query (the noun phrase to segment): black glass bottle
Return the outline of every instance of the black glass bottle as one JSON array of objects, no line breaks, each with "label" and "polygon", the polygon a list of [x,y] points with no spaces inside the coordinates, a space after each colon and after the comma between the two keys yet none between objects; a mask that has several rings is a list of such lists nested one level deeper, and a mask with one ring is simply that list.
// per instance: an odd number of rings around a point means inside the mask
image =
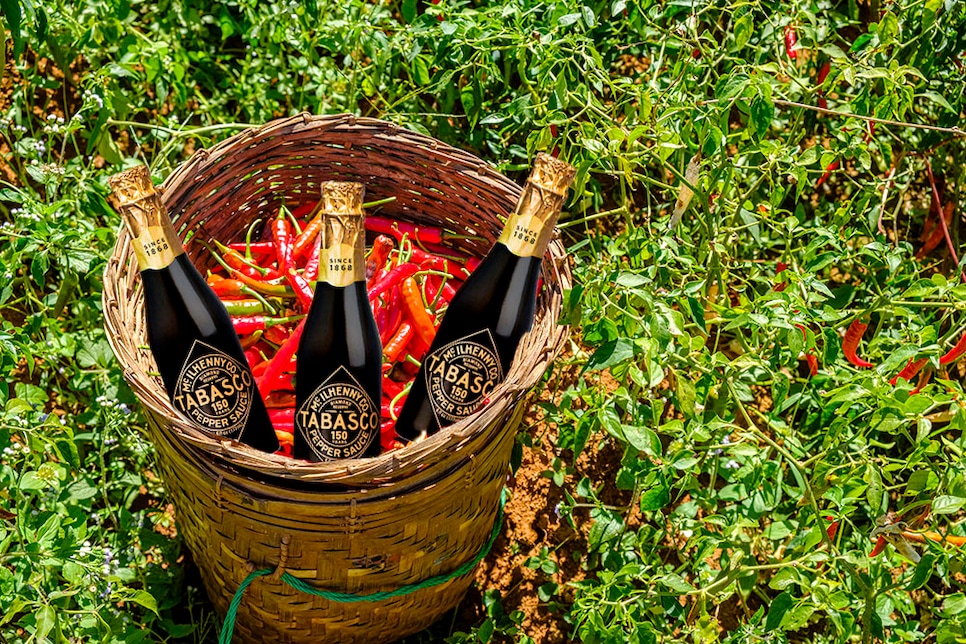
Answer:
[{"label": "black glass bottle", "polygon": [[315,292],[298,349],[295,381],[296,401],[294,454],[296,458],[318,461],[377,456],[379,451],[382,346],[366,291],[364,250],[365,246],[364,214],[362,208],[364,188],[360,183],[322,182],[319,209],[322,215],[318,277]]},{"label": "black glass bottle", "polygon": [[212,435],[233,439],[265,452],[277,451],[279,443],[227,310],[186,255],[183,246],[151,181],[147,167],[140,166],[110,177],[112,201],[121,214],[132,237],[132,246],[139,265],[144,292],[147,338],[172,405],[202,430]]},{"label": "black glass bottle", "polygon": [[542,260],[575,172],[573,167],[548,155],[539,154],[519,202],[497,242],[475,271],[454,296],[445,313],[433,342],[422,363],[396,424],[396,432],[402,440],[413,440],[432,434],[472,414],[483,405],[494,388],[504,380],[522,337],[532,326],[535,312],[536,292]]}]

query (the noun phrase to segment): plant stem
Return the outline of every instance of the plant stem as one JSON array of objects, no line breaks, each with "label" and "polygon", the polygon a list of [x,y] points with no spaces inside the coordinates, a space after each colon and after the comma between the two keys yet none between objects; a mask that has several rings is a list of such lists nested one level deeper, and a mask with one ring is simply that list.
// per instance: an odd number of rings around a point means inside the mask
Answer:
[{"label": "plant stem", "polygon": [[245,129],[259,126],[257,124],[243,123],[234,123],[216,124],[184,130],[180,130],[159,125],[122,120],[111,119],[107,119],[106,124],[111,125],[125,127],[143,128],[166,133],[175,137],[189,137],[227,129]]},{"label": "plant stem", "polygon": [[[928,130],[950,134],[959,137],[966,137],[966,132],[958,127],[949,128],[931,125],[906,122],[880,118],[839,111],[798,102],[781,99],[773,99],[773,103],[780,106],[806,109],[825,114],[846,118],[854,118],[879,124]],[[706,105],[718,103],[721,99],[707,99],[709,100],[698,101],[696,105]]]}]

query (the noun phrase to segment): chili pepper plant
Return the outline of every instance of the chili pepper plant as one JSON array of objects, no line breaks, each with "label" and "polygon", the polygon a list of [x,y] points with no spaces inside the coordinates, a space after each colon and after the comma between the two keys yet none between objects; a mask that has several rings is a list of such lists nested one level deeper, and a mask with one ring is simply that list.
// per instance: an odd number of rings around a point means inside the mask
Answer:
[{"label": "chili pepper plant", "polygon": [[[458,609],[408,642],[957,642],[966,639],[964,402],[966,302],[962,239],[966,6],[953,2],[633,2],[416,0],[100,2],[10,0],[0,4],[7,35],[0,94],[0,640],[10,642],[215,642],[221,627],[178,536],[178,521],[141,430],[145,421],[109,349],[101,324],[101,276],[121,223],[106,202],[106,176],[146,160],[159,182],[189,155],[249,126],[303,111],[380,117],[471,151],[520,184],[538,150],[558,154],[579,169],[559,227],[574,276],[561,320],[572,327],[567,348],[536,393],[516,445],[501,535]],[[255,365],[264,346],[292,352],[314,273],[310,221],[262,212],[265,238],[204,240],[225,263],[212,286],[230,302]],[[448,232],[406,230],[374,211],[371,251],[371,294],[391,361],[427,343],[427,320],[462,276],[447,258]],[[287,363],[265,364],[261,384],[284,382]],[[422,235],[408,262],[390,264],[402,241]],[[390,415],[406,390],[390,377],[384,411]],[[290,423],[288,390],[279,390],[273,419]]]}]

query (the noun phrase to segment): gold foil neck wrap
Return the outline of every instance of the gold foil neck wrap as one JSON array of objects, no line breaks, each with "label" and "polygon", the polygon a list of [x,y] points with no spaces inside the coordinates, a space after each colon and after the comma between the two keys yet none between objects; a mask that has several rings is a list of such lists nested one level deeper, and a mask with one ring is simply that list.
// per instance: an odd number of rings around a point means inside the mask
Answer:
[{"label": "gold foil neck wrap", "polygon": [[322,223],[318,281],[328,283],[334,286],[344,287],[356,282],[365,280],[364,235],[364,215],[338,215],[322,214]]},{"label": "gold foil neck wrap", "polygon": [[352,182],[325,181],[321,183],[321,195],[319,211],[325,214],[340,214],[363,215],[363,201],[365,189],[363,184]]},{"label": "gold foil neck wrap", "polygon": [[565,196],[576,174],[576,168],[569,164],[545,153],[539,153],[535,159],[533,168],[528,181],[556,194]]},{"label": "gold foil neck wrap", "polygon": [[566,199],[568,189],[574,178],[576,172],[574,167],[549,155],[541,153],[537,155],[533,169],[524,189],[515,211],[508,219],[507,223],[498,241],[506,246],[513,253],[522,257],[542,257],[546,251],[553,234],[554,227]]},{"label": "gold foil neck wrap", "polygon": [[355,282],[365,280],[365,240],[364,217],[362,206],[364,194],[364,184],[348,182],[324,181],[321,185],[321,197],[318,210],[322,219],[320,238],[320,257],[318,281],[341,287],[348,286]]},{"label": "gold foil neck wrap", "polygon": [[108,180],[112,193],[110,198],[114,207],[121,215],[132,237],[132,246],[140,269],[163,269],[172,263],[176,257],[184,253],[183,247],[158,193],[151,181],[149,170],[146,166],[139,166],[111,176]]}]

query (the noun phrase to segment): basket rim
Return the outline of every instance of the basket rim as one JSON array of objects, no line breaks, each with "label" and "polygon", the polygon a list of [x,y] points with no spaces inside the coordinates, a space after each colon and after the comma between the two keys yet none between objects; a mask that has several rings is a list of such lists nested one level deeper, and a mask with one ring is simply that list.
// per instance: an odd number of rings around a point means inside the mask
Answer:
[{"label": "basket rim", "polygon": [[[134,260],[129,232],[122,227],[104,273],[103,305],[107,338],[130,386],[147,413],[166,420],[173,430],[165,437],[180,445],[184,454],[220,478],[225,475],[240,488],[247,476],[237,470],[246,470],[258,476],[262,484],[332,485],[363,490],[401,483],[425,469],[443,465],[446,472],[456,463],[451,457],[473,458],[468,446],[484,438],[485,430],[513,409],[543,376],[569,333],[569,327],[557,323],[560,305],[547,307],[541,330],[545,337],[539,356],[528,365],[515,358],[505,380],[490,394],[490,403],[477,412],[429,438],[369,458],[311,463],[285,456],[265,453],[232,440],[209,436],[173,408],[159,379],[126,360],[128,344],[146,344],[146,337],[127,338],[124,327],[116,318],[119,303],[112,301],[122,273],[130,271]],[[206,150],[198,149],[161,183],[161,193],[166,204],[174,193],[237,147],[248,148],[262,136],[290,128],[324,130],[337,128],[366,129],[383,138],[401,137],[404,145],[454,158],[469,172],[486,176],[516,201],[521,188],[475,156],[433,138],[385,121],[346,114],[330,116],[303,113],[242,131]],[[564,246],[556,235],[543,259],[544,282],[561,292],[571,284]],[[133,308],[143,320],[143,296],[138,285]],[[521,342],[521,347],[538,332],[537,322]],[[180,213],[172,213],[177,228]]]}]

